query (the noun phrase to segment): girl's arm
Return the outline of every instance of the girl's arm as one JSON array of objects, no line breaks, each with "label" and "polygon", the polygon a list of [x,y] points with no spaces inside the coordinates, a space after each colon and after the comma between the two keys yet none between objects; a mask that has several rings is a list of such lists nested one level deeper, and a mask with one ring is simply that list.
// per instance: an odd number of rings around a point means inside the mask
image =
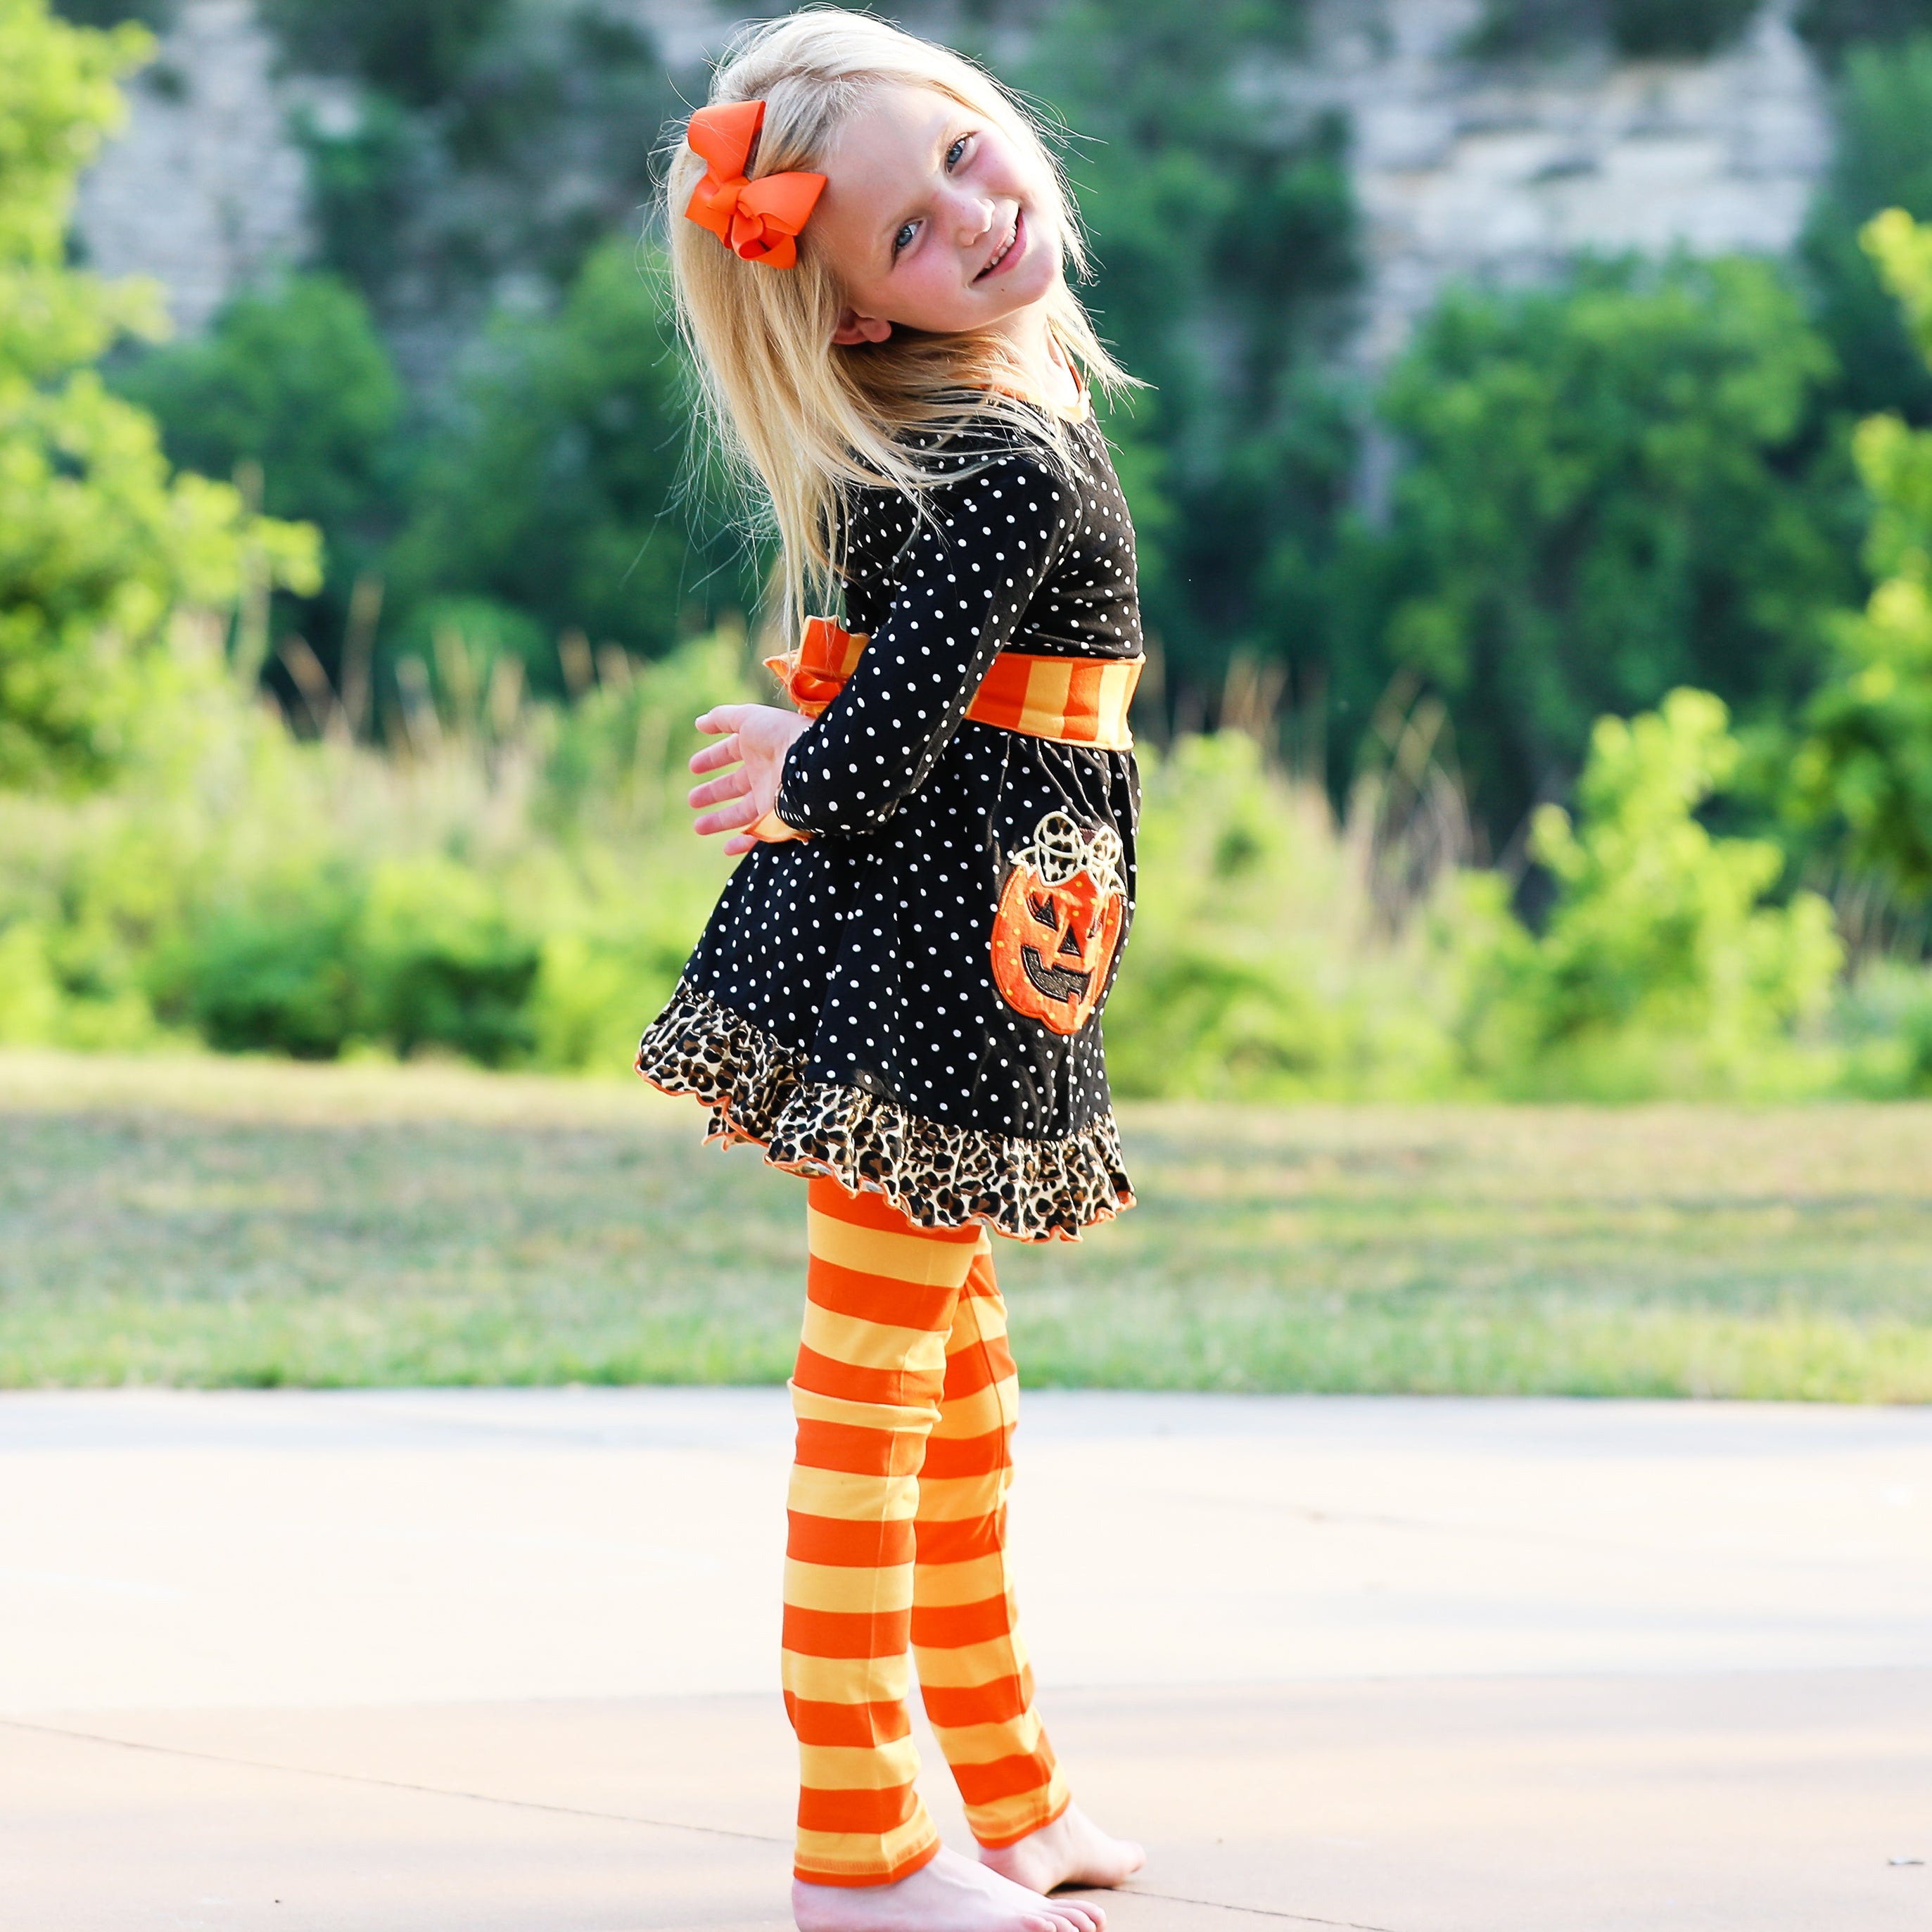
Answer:
[{"label": "girl's arm", "polygon": [[1000,458],[958,482],[934,487],[898,570],[898,592],[838,698],[784,754],[776,809],[785,824],[810,833],[876,831],[928,775],[962,722],[966,709],[998,652],[1011,641],[1077,513],[1072,488],[1033,456],[1018,453]]}]

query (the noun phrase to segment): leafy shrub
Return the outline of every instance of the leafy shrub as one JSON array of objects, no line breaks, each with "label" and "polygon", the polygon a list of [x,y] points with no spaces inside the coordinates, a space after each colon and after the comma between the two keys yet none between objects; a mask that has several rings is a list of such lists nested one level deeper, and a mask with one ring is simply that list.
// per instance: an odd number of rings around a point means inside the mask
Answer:
[{"label": "leafy shrub", "polygon": [[325,125],[314,116],[299,119],[326,264],[353,280],[385,315],[409,324],[422,352],[442,360],[507,280],[527,294],[533,276],[549,291],[566,285],[590,250],[614,232],[635,232],[637,208],[650,196],[650,158],[663,123],[680,102],[638,8],[613,0],[267,0],[266,16],[296,64],[351,74],[361,82],[352,126]]},{"label": "leafy shrub", "polygon": [[76,24],[97,28],[108,28],[134,21],[151,28],[164,28],[172,22],[178,0],[58,0],[50,10]]},{"label": "leafy shrub", "polygon": [[1562,796],[1583,754],[1593,720],[1654,704],[1676,684],[1710,688],[1748,716],[1788,704],[1810,687],[1822,656],[1821,612],[1856,590],[1836,484],[1808,440],[1812,399],[1832,361],[1776,268],[1755,260],[1676,260],[1653,267],[1628,261],[1584,264],[1568,286],[1516,293],[1451,292],[1431,316],[1386,386],[1381,410],[1408,451],[1379,568],[1392,606],[1383,631],[1388,654],[1449,694],[1462,763],[1485,821],[1507,828],[1537,796]]},{"label": "leafy shrub", "polygon": [[524,1007],[539,964],[539,945],[510,914],[501,886],[439,853],[380,862],[373,872],[357,935],[359,1005],[367,1032],[406,1055],[434,1045],[488,1065],[502,1065],[526,1057],[534,1038]]},{"label": "leafy shrub", "polygon": [[1109,1069],[1124,1096],[1202,1095],[1239,1098],[1417,1097],[1456,1094],[1468,1086],[1456,1028],[1473,974],[1508,918],[1487,881],[1450,877],[1394,935],[1378,916],[1370,886],[1373,799],[1359,790],[1347,824],[1336,826],[1323,790],[1268,770],[1253,740],[1233,732],[1180,740],[1167,757],[1148,760],[1138,858],[1140,896],[1131,943],[1106,1017]]},{"label": "leafy shrub", "polygon": [[1832,1030],[1847,1057],[1843,1084],[1848,1092],[1871,1099],[1932,1096],[1932,968],[1904,959],[1881,958],[1868,962],[1852,976],[1834,1010]]},{"label": "leafy shrub", "polygon": [[1720,703],[1708,693],[1679,689],[1654,714],[1599,721],[1578,790],[1578,820],[1552,804],[1536,813],[1531,850],[1558,880],[1557,895],[1543,933],[1498,954],[1498,997],[1481,1024],[1492,1072],[1507,1092],[1630,1098],[1653,1094],[1775,1090],[1830,1077],[1822,1061],[1809,1065],[1786,1044],[1795,1027],[1821,1017],[1843,957],[1828,904],[1814,893],[1799,892],[1783,908],[1762,903],[1784,868],[1783,854],[1768,841],[1714,837],[1693,814],[1734,776],[1739,752]]},{"label": "leafy shrub", "polygon": [[306,158],[310,206],[325,264],[372,300],[385,296],[406,268],[418,238],[411,219],[437,172],[439,158],[434,132],[400,102],[379,92],[362,100],[352,126],[324,128],[314,114],[298,111],[292,123]]},{"label": "leafy shrub", "polygon": [[[446,700],[412,750],[395,756],[335,740],[302,744],[246,702],[231,680],[201,693],[207,738],[182,758],[148,764],[90,801],[12,800],[0,818],[0,1040],[132,1047],[187,1035],[220,1048],[328,1059],[350,1049],[458,1054],[483,1063],[624,1070],[642,1022],[668,993],[722,882],[720,855],[688,836],[658,836],[694,738],[693,692],[730,695],[743,662],[743,639],[734,634],[632,677],[620,658],[606,656],[607,681],[569,716],[465,684],[470,706]],[[660,715],[639,700],[654,692],[668,708]],[[577,775],[553,790],[552,770]]]},{"label": "leafy shrub", "polygon": [[273,1052],[302,1058],[333,1059],[354,1042],[376,1042],[404,1056],[434,1048],[495,1066],[526,1060],[536,1038],[526,1009],[538,964],[538,947],[509,915],[502,882],[435,852],[384,860],[358,873],[341,856],[278,882],[262,880],[208,908],[187,910],[178,939],[149,979],[162,1016],[184,1022],[220,1050]]},{"label": "leafy shrub", "polygon": [[[658,664],[610,674],[569,714],[529,704],[489,728],[448,710],[441,736],[402,759],[335,742],[301,743],[231,694],[216,721],[225,749],[82,804],[47,800],[0,819],[0,1039],[131,1047],[188,1033],[217,1046],[326,1058],[352,1049],[458,1053],[483,1062],[621,1073],[642,1025],[667,997],[722,884],[725,862],[688,833],[680,799],[699,702],[745,692],[742,638],[700,640]],[[1106,1022],[1111,1064],[1121,1095],[1284,1100],[1784,1092],[1829,1084],[1842,1061],[1862,1090],[1902,1090],[1920,1076],[1909,1001],[1894,1037],[1875,1038],[1886,1008],[1868,986],[1828,1045],[1806,1041],[1838,958],[1826,908],[1809,894],[1768,904],[1779,856],[1762,843],[1712,837],[1694,815],[1737,758],[1715,700],[1680,692],[1657,715],[1599,727],[1576,821],[1545,814],[1537,847],[1560,886],[1546,929],[1526,931],[1495,872],[1420,868],[1384,849],[1385,801],[1367,779],[1338,824],[1321,789],[1271,769],[1245,736],[1192,738],[1145,760],[1140,911]],[[1393,904],[1382,887],[1391,873],[1412,878],[1406,900]]]},{"label": "leafy shrub", "polygon": [[276,1052],[302,1059],[334,1059],[356,1033],[357,1000],[353,946],[356,908],[352,883],[329,868],[313,872],[278,892],[254,894],[197,919],[150,982],[161,1010],[188,1022],[207,1043],[220,1051]]},{"label": "leafy shrub", "polygon": [[293,275],[232,298],[199,338],[156,349],[112,374],[117,392],[150,412],[162,427],[167,457],[176,465],[213,476],[248,477],[271,514],[302,518],[320,530],[326,574],[315,596],[280,603],[272,628],[301,634],[340,680],[344,644],[358,578],[380,572],[382,545],[392,533],[406,478],[401,384],[362,296],[336,277]]}]

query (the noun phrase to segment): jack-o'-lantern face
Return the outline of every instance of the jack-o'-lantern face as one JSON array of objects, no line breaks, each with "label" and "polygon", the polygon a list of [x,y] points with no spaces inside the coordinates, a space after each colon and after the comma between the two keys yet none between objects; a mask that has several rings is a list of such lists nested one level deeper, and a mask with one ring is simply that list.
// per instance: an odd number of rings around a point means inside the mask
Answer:
[{"label": "jack-o'-lantern face", "polygon": [[1015,854],[1002,886],[992,933],[992,956],[994,984],[1003,998],[1017,1011],[1066,1036],[1077,1033],[1091,1017],[1101,998],[1124,920],[1125,902],[1120,872],[1120,843],[1110,829],[1085,833],[1064,814],[1054,813],[1040,824],[1032,844]]}]

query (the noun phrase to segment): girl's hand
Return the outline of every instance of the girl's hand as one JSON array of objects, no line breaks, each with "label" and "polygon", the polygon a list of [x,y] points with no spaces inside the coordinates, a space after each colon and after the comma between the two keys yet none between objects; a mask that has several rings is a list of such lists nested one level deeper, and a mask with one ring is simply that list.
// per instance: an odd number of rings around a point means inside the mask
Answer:
[{"label": "girl's hand", "polygon": [[691,790],[687,801],[699,814],[692,829],[701,836],[730,832],[724,849],[730,856],[748,851],[759,842],[745,831],[774,808],[784,758],[790,745],[810,727],[813,719],[798,712],[757,704],[727,704],[715,707],[696,719],[698,731],[722,738],[722,742],[702,748],[688,760],[694,774],[737,767]]}]

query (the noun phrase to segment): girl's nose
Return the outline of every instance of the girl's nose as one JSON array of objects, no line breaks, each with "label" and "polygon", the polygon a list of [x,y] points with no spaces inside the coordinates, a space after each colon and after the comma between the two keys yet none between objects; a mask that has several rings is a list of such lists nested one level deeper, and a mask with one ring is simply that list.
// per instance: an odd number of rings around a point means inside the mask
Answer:
[{"label": "girl's nose", "polygon": [[958,215],[958,231],[961,244],[968,246],[984,238],[993,226],[997,209],[991,200],[976,194],[962,198]]}]

